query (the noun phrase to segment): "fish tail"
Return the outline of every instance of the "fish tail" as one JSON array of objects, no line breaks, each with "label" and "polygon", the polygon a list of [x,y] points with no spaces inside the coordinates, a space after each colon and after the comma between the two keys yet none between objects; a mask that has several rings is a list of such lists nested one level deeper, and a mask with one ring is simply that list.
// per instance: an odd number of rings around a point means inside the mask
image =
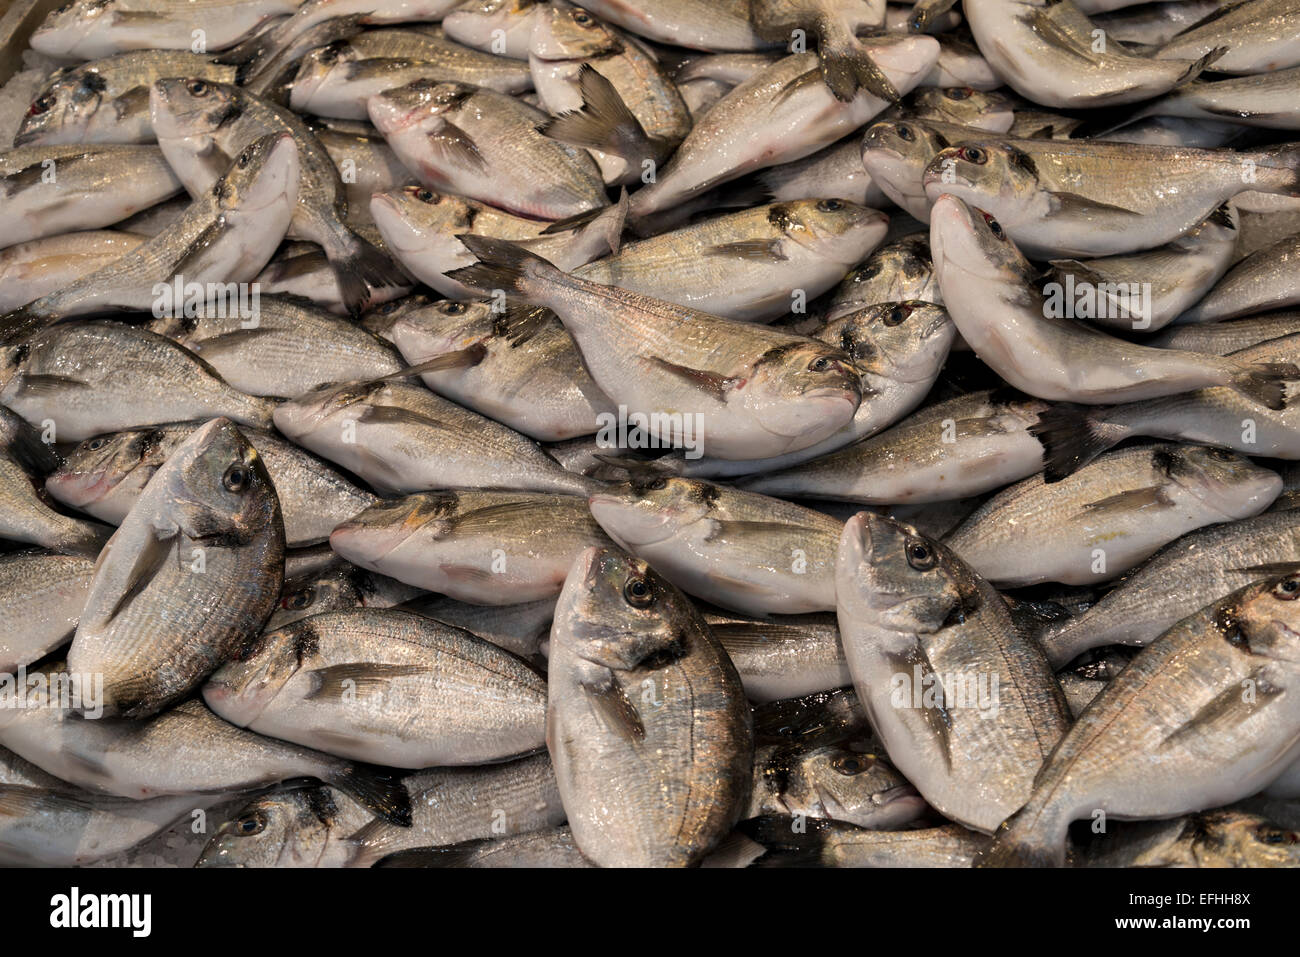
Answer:
[{"label": "fish tail", "polygon": [[285,30],[290,21],[286,21],[254,35],[233,47],[218,54],[213,61],[217,64],[236,67],[235,82],[239,85],[244,85],[252,77],[259,72],[263,65],[274,59],[285,47],[291,38]]},{"label": "fish tail", "polygon": [[837,99],[846,102],[852,100],[862,88],[877,97],[893,104],[901,103],[901,95],[847,25],[833,20],[823,20],[820,26],[818,52],[822,75],[826,84]]},{"label": "fish tail", "polygon": [[564,273],[548,261],[516,244],[508,241],[474,234],[461,234],[456,237],[480,262],[450,271],[446,275],[454,281],[486,291],[498,290],[537,305],[547,305],[543,300],[547,286],[564,277]]},{"label": "fish tail", "polygon": [[1243,188],[1287,195],[1300,195],[1300,143],[1288,143],[1260,150],[1250,154],[1243,154],[1243,161],[1250,158],[1256,165],[1251,171],[1252,175],[1248,177],[1243,174]]},{"label": "fish tail", "polygon": [[1044,447],[1045,482],[1050,483],[1064,479],[1125,438],[1129,430],[1119,426],[1112,426],[1095,418],[1097,410],[1068,403],[1058,403],[1038,415],[1038,422],[1030,426],[1028,430]]},{"label": "fish tail", "polygon": [[24,338],[38,331],[44,326],[52,324],[54,320],[33,307],[35,303],[30,303],[0,316],[0,345],[12,343]]},{"label": "fish tail", "polygon": [[1286,383],[1300,379],[1300,369],[1293,363],[1256,363],[1250,364],[1232,363],[1230,387],[1255,402],[1273,411],[1281,411],[1287,407]]},{"label": "fish tail", "polygon": [[1039,809],[1027,804],[1004,821],[997,830],[991,845],[977,856],[973,866],[981,868],[1032,867],[1062,867],[1066,864],[1064,836],[1054,847],[1043,830],[1031,824],[1030,815],[1035,815]]},{"label": "fish tail", "polygon": [[1183,84],[1195,78],[1212,64],[1226,54],[1229,48],[1224,46],[1214,48],[1192,63],[1178,80],[1174,86]]},{"label": "fish tail", "polygon": [[399,775],[391,770],[364,764],[349,764],[342,767],[330,782],[391,823],[403,827],[410,827],[412,823],[412,812],[410,796]]},{"label": "fish tail", "polygon": [[578,72],[578,83],[583,103],[578,110],[561,113],[539,126],[538,131],[549,137],[571,145],[613,154],[633,163],[656,158],[660,151],[609,80],[589,65],[585,63]]},{"label": "fish tail", "polygon": [[336,241],[323,248],[337,279],[343,303],[350,315],[355,319],[369,303],[371,288],[399,287],[411,285],[411,278],[387,254],[345,226],[341,226]]}]

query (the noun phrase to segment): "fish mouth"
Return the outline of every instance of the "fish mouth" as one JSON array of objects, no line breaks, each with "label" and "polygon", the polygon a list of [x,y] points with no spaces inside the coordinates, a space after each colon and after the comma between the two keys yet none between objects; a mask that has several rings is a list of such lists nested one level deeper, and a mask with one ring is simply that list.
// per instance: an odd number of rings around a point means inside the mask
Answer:
[{"label": "fish mouth", "polygon": [[672,523],[673,515],[665,510],[650,512],[636,507],[612,495],[597,493],[589,498],[588,503],[592,515],[610,537],[625,547],[641,547],[660,543],[673,537],[677,532]]},{"label": "fish mouth", "polygon": [[421,234],[404,212],[400,201],[387,193],[376,193],[372,195],[369,210],[386,244],[400,252],[409,253],[421,252],[423,248],[420,242]]},{"label": "fish mouth", "polygon": [[376,566],[409,539],[409,533],[401,536],[390,529],[376,529],[361,522],[346,522],[334,528],[329,537],[330,547],[348,561],[372,571],[380,571]]},{"label": "fish mouth", "polygon": [[47,488],[56,499],[74,507],[82,507],[100,500],[117,487],[121,480],[121,475],[116,479],[111,479],[111,472],[107,467],[83,472],[55,472],[48,476],[45,483]]}]

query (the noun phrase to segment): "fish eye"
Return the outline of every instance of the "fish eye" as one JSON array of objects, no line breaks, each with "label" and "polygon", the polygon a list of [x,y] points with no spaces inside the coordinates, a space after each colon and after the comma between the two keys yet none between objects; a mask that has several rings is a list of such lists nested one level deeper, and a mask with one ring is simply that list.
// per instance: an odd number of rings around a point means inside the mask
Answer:
[{"label": "fish eye", "polygon": [[846,776],[852,776],[864,772],[870,765],[870,759],[857,755],[843,755],[832,760],[831,765],[836,772]]},{"label": "fish eye", "polygon": [[252,150],[246,150],[237,158],[236,165],[241,169],[246,169],[251,161],[252,157]]},{"label": "fish eye", "polygon": [[450,301],[444,304],[441,311],[446,315],[456,315],[463,314],[467,308],[464,302]]},{"label": "fish eye", "polygon": [[911,127],[905,124],[899,124],[896,129],[898,136],[903,140],[910,143],[916,139],[915,133]]},{"label": "fish eye", "polygon": [[579,10],[574,13],[572,18],[575,23],[584,26],[590,25],[594,22],[592,17],[584,11]]},{"label": "fish eye", "polygon": [[437,198],[437,194],[426,188],[419,188],[415,193],[415,197],[420,201],[427,204],[435,202]]},{"label": "fish eye", "polygon": [[859,282],[873,278],[879,274],[881,269],[881,265],[878,261],[866,265],[855,271],[852,275],[853,280]]},{"label": "fish eye", "polygon": [[933,568],[936,562],[936,556],[934,550],[928,543],[918,540],[912,540],[907,543],[905,547],[906,558],[910,566],[917,570],[924,571]]},{"label": "fish eye", "polygon": [[343,48],[343,43],[331,43],[322,49],[319,58],[322,63],[327,64],[333,64],[337,61]]},{"label": "fish eye", "polygon": [[24,343],[15,347],[11,354],[10,360],[12,365],[16,365],[25,361],[30,355],[30,346]]},{"label": "fish eye", "polygon": [[1262,823],[1255,830],[1256,839],[1261,843],[1274,845],[1283,844],[1295,844],[1300,838],[1295,832],[1286,830]]},{"label": "fish eye", "polygon": [[1294,576],[1290,576],[1273,587],[1272,594],[1277,598],[1288,601],[1293,600],[1300,596],[1300,577]]},{"label": "fish eye", "polygon": [[259,811],[253,811],[241,816],[234,821],[235,832],[240,836],[254,836],[261,833],[265,829],[267,822],[265,815]]},{"label": "fish eye", "polygon": [[192,96],[199,97],[204,97],[210,92],[210,87],[208,83],[201,79],[191,79],[186,84],[186,89]]},{"label": "fish eye", "polygon": [[235,463],[228,468],[223,477],[223,486],[230,492],[239,493],[245,490],[251,482],[252,475],[251,470],[241,463]]},{"label": "fish eye", "polygon": [[823,355],[816,358],[809,363],[808,370],[815,372],[822,372],[829,371],[833,366],[834,360],[830,357]]},{"label": "fish eye", "polygon": [[654,479],[645,485],[645,489],[653,491],[662,490],[666,488],[668,483],[666,478],[662,476]]},{"label": "fish eye", "polygon": [[103,437],[97,437],[89,440],[83,445],[87,450],[96,451],[104,447],[107,440]]},{"label": "fish eye", "polygon": [[33,101],[28,111],[27,116],[34,116],[47,112],[52,109],[56,102],[56,97],[52,94],[46,94]]},{"label": "fish eye", "polygon": [[315,588],[309,587],[292,594],[283,600],[282,607],[291,610],[301,610],[309,607],[314,603],[316,596]]},{"label": "fish eye", "polygon": [[392,313],[399,308],[399,302],[395,300],[379,305],[379,307],[375,311],[382,315],[387,315]]},{"label": "fish eye", "polygon": [[905,303],[901,303],[893,307],[884,320],[884,324],[890,327],[897,326],[906,320],[912,313],[913,307]]},{"label": "fish eye", "polygon": [[626,601],[635,608],[648,608],[654,601],[654,589],[648,580],[641,576],[635,576],[628,579],[624,587],[624,596]]},{"label": "fish eye", "polygon": [[984,219],[988,225],[990,230],[997,239],[1004,241],[1006,237],[1004,229],[997,220],[987,213],[982,213]]},{"label": "fish eye", "polygon": [[986,163],[988,158],[986,151],[978,147],[961,147],[958,151],[959,158],[978,165],[982,165]]},{"label": "fish eye", "polygon": [[973,92],[971,88],[946,88],[943,94],[948,98],[954,100],[965,100],[969,98]]},{"label": "fish eye", "polygon": [[817,209],[823,212],[831,212],[840,210],[844,208],[844,204],[841,200],[835,199],[826,199],[817,202]]}]

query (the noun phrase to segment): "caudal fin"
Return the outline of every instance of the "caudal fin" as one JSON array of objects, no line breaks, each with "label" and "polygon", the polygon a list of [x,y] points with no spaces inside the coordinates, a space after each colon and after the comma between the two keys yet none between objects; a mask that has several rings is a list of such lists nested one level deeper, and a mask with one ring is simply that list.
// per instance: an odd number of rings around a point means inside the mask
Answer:
[{"label": "caudal fin", "polygon": [[613,154],[637,165],[648,159],[657,160],[664,151],[663,144],[650,137],[609,80],[589,65],[584,64],[578,72],[578,84],[584,105],[577,110],[562,113],[538,127],[538,131],[549,137],[571,145]]},{"label": "caudal fin", "polygon": [[821,29],[818,50],[822,75],[826,84],[837,99],[847,102],[853,99],[861,88],[879,98],[894,104],[901,103],[902,96],[847,25],[836,23],[824,23]]},{"label": "caudal fin", "polygon": [[1253,401],[1273,411],[1281,411],[1287,407],[1286,383],[1300,379],[1300,369],[1293,363],[1255,363],[1246,365],[1237,364],[1237,370],[1232,374],[1231,387]]},{"label": "caudal fin", "polygon": [[395,771],[364,764],[351,764],[345,766],[330,782],[394,825],[409,828],[412,824],[412,811],[409,794],[403,782]]},{"label": "caudal fin", "polygon": [[324,250],[338,282],[342,301],[349,314],[355,319],[370,303],[372,288],[400,287],[412,285],[412,281],[408,274],[384,252],[346,227],[342,227],[339,239]]},{"label": "caudal fin", "polygon": [[1029,825],[1028,814],[1031,808],[1027,805],[1012,815],[999,826],[989,847],[977,854],[973,866],[978,868],[1011,867],[1064,867],[1066,863],[1065,841],[1053,842],[1051,836]]},{"label": "caudal fin", "polygon": [[541,284],[536,281],[536,277],[553,278],[564,277],[562,271],[543,258],[509,241],[473,234],[460,234],[456,236],[480,262],[450,271],[446,275],[452,280],[490,293],[498,290],[536,304],[546,304],[536,301]]},{"label": "caudal fin", "polygon": [[1128,429],[1098,421],[1096,409],[1065,403],[1059,403],[1039,414],[1037,422],[1027,429],[1044,447],[1045,482],[1050,483],[1060,481],[1090,462],[1103,452],[1122,441],[1129,433]]}]

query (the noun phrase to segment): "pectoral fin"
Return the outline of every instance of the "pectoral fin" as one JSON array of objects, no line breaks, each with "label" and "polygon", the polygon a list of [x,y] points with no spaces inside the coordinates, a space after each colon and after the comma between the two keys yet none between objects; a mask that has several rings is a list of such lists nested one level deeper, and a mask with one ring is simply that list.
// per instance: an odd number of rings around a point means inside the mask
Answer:
[{"label": "pectoral fin", "polygon": [[643,740],[645,736],[645,728],[636,708],[628,698],[620,685],[612,680],[606,684],[596,687],[583,685],[593,710],[608,730],[631,742]]},{"label": "pectoral fin", "polygon": [[363,695],[382,690],[392,679],[420,674],[428,669],[418,666],[394,665],[378,663],[359,662],[337,665],[311,671],[312,689],[305,697],[306,701],[324,698],[341,698],[346,694]]},{"label": "pectoral fin", "polygon": [[1093,217],[1100,215],[1119,215],[1129,217],[1143,217],[1142,213],[1070,192],[1051,192],[1051,207],[1048,216]]},{"label": "pectoral fin", "polygon": [[481,171],[486,168],[486,163],[476,143],[468,134],[452,123],[444,123],[438,131],[428,134],[427,139],[433,154],[450,165],[459,166]]},{"label": "pectoral fin", "polygon": [[781,239],[771,239],[767,240],[747,240],[715,245],[706,250],[706,254],[711,255],[736,257],[743,260],[768,263],[776,261],[786,261],[789,257],[783,252]]},{"label": "pectoral fin", "polygon": [[1100,500],[1084,504],[1082,508],[1096,511],[1119,510],[1123,511],[1153,508],[1168,508],[1174,505],[1164,486],[1151,486],[1126,491]]},{"label": "pectoral fin", "polygon": [[660,369],[671,374],[699,391],[706,393],[717,401],[725,403],[727,394],[735,383],[734,379],[715,373],[685,366],[657,357],[644,357],[646,361]]}]

